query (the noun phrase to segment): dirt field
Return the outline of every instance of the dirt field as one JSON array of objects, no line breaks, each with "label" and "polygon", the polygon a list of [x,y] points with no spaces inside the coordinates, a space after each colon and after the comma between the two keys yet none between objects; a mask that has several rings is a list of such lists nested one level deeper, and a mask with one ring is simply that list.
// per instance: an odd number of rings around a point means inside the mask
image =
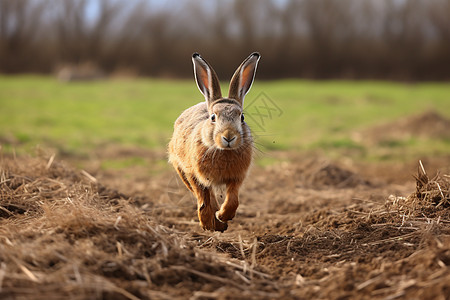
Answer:
[{"label": "dirt field", "polygon": [[[0,188],[1,195],[0,226],[0,295],[2,299],[187,299],[343,299],[350,298],[383,299],[410,298],[425,299],[448,299],[450,294],[450,242],[449,169],[442,168],[439,177],[432,178],[438,166],[448,165],[449,159],[427,160],[424,164],[430,175],[428,184],[423,174],[416,191],[416,180],[410,175],[417,174],[417,164],[372,166],[369,172],[367,166],[335,163],[323,159],[299,157],[288,153],[277,153],[291,162],[264,168],[254,167],[242,192],[238,214],[225,233],[204,232],[197,224],[194,200],[172,171],[153,176],[136,167],[118,171],[78,171],[60,161],[48,157],[32,158],[4,156],[1,161]],[[156,160],[163,154],[141,153]],[[128,151],[122,150],[110,155],[127,155]]]},{"label": "dirt field", "polygon": [[[347,156],[336,162],[312,155],[289,152],[272,152],[265,154],[280,162],[267,167],[254,166],[241,192],[241,203],[236,216],[225,233],[204,232],[198,225],[195,201],[173,171],[160,166],[166,153],[132,148],[113,147],[100,149],[81,170],[73,167],[74,159],[43,153],[32,158],[3,154],[0,159],[0,299],[450,299],[450,155],[445,157],[423,158],[424,173],[417,160],[401,163],[357,163]],[[102,161],[126,159],[128,157],[142,157],[147,167],[137,164],[115,170],[101,168]],[[432,133],[448,135],[448,125],[430,127],[428,134]],[[408,130],[390,131],[392,138]],[[148,165],[159,171],[149,171]]]}]

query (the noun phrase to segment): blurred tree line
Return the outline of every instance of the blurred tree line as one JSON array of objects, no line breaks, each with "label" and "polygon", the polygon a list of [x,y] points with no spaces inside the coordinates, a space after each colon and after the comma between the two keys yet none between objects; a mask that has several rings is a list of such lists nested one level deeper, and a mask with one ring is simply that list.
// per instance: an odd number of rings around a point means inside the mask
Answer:
[{"label": "blurred tree line", "polygon": [[450,80],[450,0],[224,0],[220,1],[198,0],[127,0],[0,0],[0,73],[36,72],[49,74],[61,65],[91,63],[108,74],[125,70],[139,75],[171,77],[192,77],[190,57],[194,51],[198,51],[211,62],[223,80],[231,75],[238,63],[252,51],[260,51],[264,59],[258,74],[259,78],[301,77],[308,78],[370,78],[404,80]]}]

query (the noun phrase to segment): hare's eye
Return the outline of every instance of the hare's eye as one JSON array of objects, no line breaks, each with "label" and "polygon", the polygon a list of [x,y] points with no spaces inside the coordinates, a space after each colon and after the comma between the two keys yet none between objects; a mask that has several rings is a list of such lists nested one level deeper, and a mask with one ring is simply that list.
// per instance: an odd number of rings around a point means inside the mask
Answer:
[{"label": "hare's eye", "polygon": [[245,120],[244,115],[242,112],[241,117],[241,122],[244,122],[244,118]]},{"label": "hare's eye", "polygon": [[211,117],[210,116],[212,122],[215,122],[216,120],[216,115],[214,114],[212,114]]}]

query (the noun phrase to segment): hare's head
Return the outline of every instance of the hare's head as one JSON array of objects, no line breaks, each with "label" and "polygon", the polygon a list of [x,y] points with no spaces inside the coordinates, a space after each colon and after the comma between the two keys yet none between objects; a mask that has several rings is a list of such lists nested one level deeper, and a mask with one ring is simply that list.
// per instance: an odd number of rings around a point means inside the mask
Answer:
[{"label": "hare's head", "polygon": [[231,80],[228,97],[222,97],[219,80],[215,72],[212,68],[198,53],[194,53],[192,58],[194,67],[195,78],[199,89],[205,98],[209,115],[207,125],[203,128],[202,135],[203,142],[209,147],[215,146],[217,148],[227,150],[237,149],[246,144],[251,138],[250,131],[244,119],[243,108],[244,97],[250,89],[253,82],[260,55],[257,52],[253,53],[238,67]]}]

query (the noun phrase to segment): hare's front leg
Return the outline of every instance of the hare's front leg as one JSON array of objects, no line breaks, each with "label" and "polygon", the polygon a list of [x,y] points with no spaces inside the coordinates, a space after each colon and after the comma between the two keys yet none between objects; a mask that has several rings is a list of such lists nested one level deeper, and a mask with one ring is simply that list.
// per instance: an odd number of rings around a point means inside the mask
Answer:
[{"label": "hare's front leg", "polygon": [[220,209],[216,214],[218,219],[223,222],[226,222],[233,219],[234,217],[239,204],[239,200],[238,196],[239,192],[239,189],[241,185],[241,182],[232,182],[234,183],[227,184],[227,193],[226,198]]},{"label": "hare's front leg", "polygon": [[189,182],[197,199],[198,211],[198,215],[201,227],[206,230],[224,231],[228,228],[227,224],[220,221],[216,218],[215,213],[218,209],[216,200],[211,189],[200,185],[194,180],[189,180]]}]

